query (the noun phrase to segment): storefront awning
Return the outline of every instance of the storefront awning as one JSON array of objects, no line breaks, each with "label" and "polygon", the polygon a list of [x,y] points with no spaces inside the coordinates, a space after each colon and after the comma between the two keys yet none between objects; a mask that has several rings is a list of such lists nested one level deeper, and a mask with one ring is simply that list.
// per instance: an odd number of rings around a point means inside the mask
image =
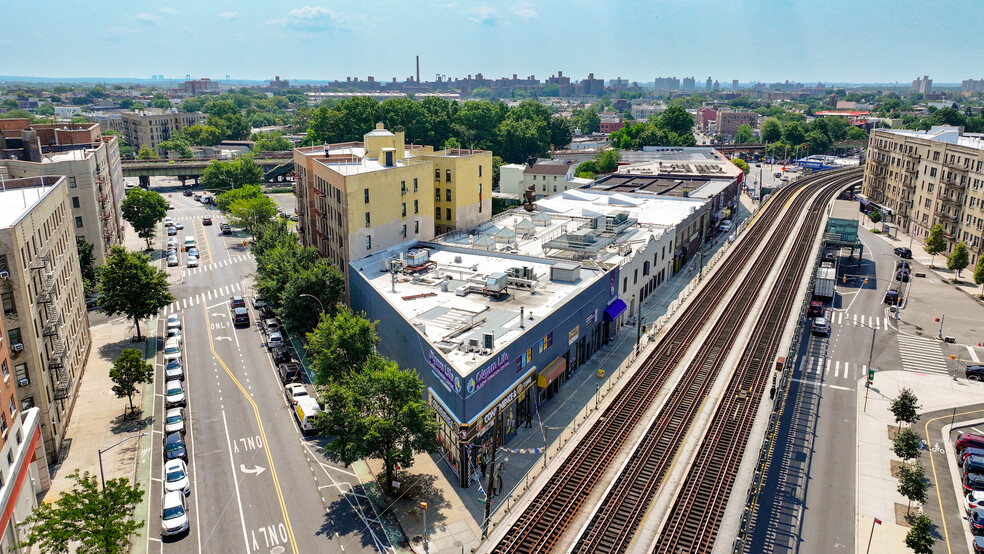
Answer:
[{"label": "storefront awning", "polygon": [[544,370],[540,372],[537,378],[538,387],[545,388],[563,372],[566,368],[567,363],[565,358],[561,357],[557,357],[556,359],[546,366]]},{"label": "storefront awning", "polygon": [[609,322],[614,321],[627,309],[627,305],[623,300],[616,298],[614,302],[605,309],[604,314],[604,321]]}]

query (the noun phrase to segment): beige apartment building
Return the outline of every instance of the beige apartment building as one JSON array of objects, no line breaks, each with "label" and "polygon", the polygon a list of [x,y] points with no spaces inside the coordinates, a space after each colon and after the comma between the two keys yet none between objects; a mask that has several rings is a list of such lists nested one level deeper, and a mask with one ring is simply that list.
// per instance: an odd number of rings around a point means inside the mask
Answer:
[{"label": "beige apartment building", "polygon": [[66,176],[71,220],[76,236],[92,244],[96,265],[102,263],[111,246],[123,243],[124,225],[120,209],[125,193],[117,136],[102,136],[100,124],[57,124],[31,125],[27,119],[0,120],[0,130],[4,147],[0,167],[0,174],[4,179],[43,176]]},{"label": "beige apartment building", "polygon": [[91,344],[75,237],[75,227],[70,209],[68,180],[64,177],[46,176],[5,181],[5,189],[0,192],[0,304],[14,378],[21,411],[36,407],[40,410],[41,439],[50,464],[57,461],[81,373],[88,357]]},{"label": "beige apartment building", "polygon": [[937,222],[943,226],[948,242],[948,254],[959,241],[967,244],[973,268],[984,249],[984,139],[964,135],[961,127],[938,126],[926,131],[875,129],[870,136],[862,188],[863,202],[869,202],[882,211],[887,222],[893,223],[922,242]]},{"label": "beige apartment building", "polygon": [[737,112],[722,110],[718,110],[716,115],[715,132],[720,135],[727,136],[734,136],[741,125],[746,124],[755,129],[757,125],[759,114],[752,112]]},{"label": "beige apartment building", "polygon": [[174,109],[149,108],[141,111],[122,112],[121,117],[120,129],[128,144],[138,151],[144,145],[162,155],[167,153],[159,148],[159,143],[169,139],[181,132],[185,128],[194,125],[204,125],[207,118],[206,114],[199,112],[180,112]]},{"label": "beige apartment building", "polygon": [[294,149],[299,234],[305,246],[313,246],[346,274],[348,262],[408,241],[433,239],[436,235],[469,228],[491,218],[491,151],[450,150],[435,151],[430,147],[405,145],[403,132],[389,132],[380,124],[359,142],[314,146]]}]

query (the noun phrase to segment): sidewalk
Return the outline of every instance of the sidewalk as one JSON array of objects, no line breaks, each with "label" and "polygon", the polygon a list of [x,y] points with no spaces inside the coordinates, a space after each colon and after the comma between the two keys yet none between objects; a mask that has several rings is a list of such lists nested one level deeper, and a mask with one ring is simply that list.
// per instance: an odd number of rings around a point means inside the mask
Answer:
[{"label": "sidewalk", "polygon": [[[137,482],[145,492],[143,502],[135,509],[135,518],[145,520],[145,526],[131,539],[131,552],[145,552],[147,531],[156,527],[147,504],[149,496],[149,459],[152,444],[153,402],[153,383],[145,384],[132,401],[140,417],[133,419],[124,418],[124,413],[129,414],[128,398],[117,398],[113,391],[109,372],[121,352],[128,347],[144,351],[146,361],[154,364],[157,348],[156,317],[141,322],[142,341],[133,343],[132,338],[136,336],[132,321],[118,315],[103,323],[91,326],[91,350],[80,381],[59,462],[51,468],[52,476],[51,485],[42,502],[53,503],[65,492],[72,489],[73,482],[67,477],[75,471],[89,472],[100,478],[100,450],[114,447],[101,455],[104,479],[126,478]],[[123,246],[142,253],[147,243],[130,230]],[[89,317],[106,318],[96,312],[89,312]],[[151,259],[160,261],[160,250]]]},{"label": "sidewalk", "polygon": [[[636,335],[634,327],[627,325],[568,379],[558,396],[542,404],[531,428],[519,428],[497,455],[496,464],[502,463],[503,494],[493,499],[491,520],[493,527],[506,516],[506,511],[515,507],[536,477],[559,453],[587,416],[606,400],[617,381],[635,361]],[[458,478],[439,455],[420,454],[415,456],[413,466],[398,472],[396,480],[401,483],[399,499],[376,509],[384,515],[395,514],[403,534],[411,541],[410,550],[396,548],[401,552],[470,552],[481,544],[485,505],[484,496],[475,482],[466,490],[457,486]],[[639,341],[643,353],[682,299],[691,293],[697,281],[696,275],[681,271],[666,281],[642,306],[641,312],[650,328]],[[741,221],[749,219],[756,208],[748,195],[741,195],[741,205],[735,219],[735,234],[745,231]],[[709,246],[708,267],[720,261],[719,251],[730,245],[720,236]],[[379,460],[369,460],[360,475],[366,484],[383,470]],[[424,518],[419,502],[426,502],[426,545],[423,540]],[[598,369],[604,370],[604,379],[597,378]]]}]

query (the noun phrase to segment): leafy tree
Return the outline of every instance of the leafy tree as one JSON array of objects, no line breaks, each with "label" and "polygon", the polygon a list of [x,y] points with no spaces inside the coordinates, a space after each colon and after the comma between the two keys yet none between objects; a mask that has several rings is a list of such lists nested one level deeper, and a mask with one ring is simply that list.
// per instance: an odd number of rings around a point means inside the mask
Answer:
[{"label": "leafy tree", "polygon": [[947,268],[952,271],[956,272],[957,277],[959,277],[961,271],[969,265],[969,255],[967,247],[965,243],[962,241],[957,243],[952,252],[947,259]]},{"label": "leafy tree", "polygon": [[240,187],[228,190],[217,195],[216,198],[216,204],[220,211],[229,214],[232,203],[236,201],[241,200],[262,197],[262,186],[253,184],[251,185],[244,185]]},{"label": "leafy tree", "polygon": [[263,179],[263,169],[253,161],[252,156],[244,156],[232,161],[224,161],[216,160],[210,163],[203,171],[199,181],[206,190],[215,191],[224,191],[249,185],[259,185]]},{"label": "leafy tree", "polygon": [[872,209],[869,213],[868,216],[871,221],[876,224],[882,221],[883,217],[880,211],[876,209]]},{"label": "leafy tree", "polygon": [[924,250],[931,255],[931,267],[935,267],[933,263],[936,254],[938,254],[946,250],[947,244],[944,234],[944,230],[941,224],[937,223],[930,230],[930,232],[925,241]]},{"label": "leafy tree", "polygon": [[906,461],[910,460],[919,456],[919,452],[922,441],[918,434],[908,427],[897,432],[893,438],[893,453],[900,458]]},{"label": "leafy tree", "polygon": [[685,108],[678,106],[671,106],[662,112],[659,118],[659,122],[660,126],[670,132],[680,135],[690,134],[694,125],[694,119]]},{"label": "leafy tree", "polygon": [[251,128],[249,123],[241,113],[222,116],[209,115],[206,120],[206,125],[219,129],[221,140],[244,140],[249,136]]},{"label": "leafy tree", "polygon": [[423,140],[424,144],[435,145],[443,144],[446,140],[452,136],[452,126],[459,104],[439,97],[426,97],[420,102],[427,118],[427,130],[429,134],[426,140]]},{"label": "leafy tree", "polygon": [[549,147],[550,133],[546,123],[540,120],[524,119],[507,119],[498,126],[497,131],[498,147],[496,151],[501,153],[503,159],[511,163],[523,163],[530,157],[542,157],[546,155]]},{"label": "leafy tree", "polygon": [[145,525],[142,520],[132,520],[132,514],[137,504],[143,499],[144,491],[137,485],[131,485],[127,478],[113,479],[106,482],[104,488],[100,489],[96,477],[88,472],[80,473],[76,471],[68,476],[74,483],[71,489],[63,494],[53,503],[42,502],[20,525],[27,533],[27,538],[16,547],[39,546],[41,551],[62,554],[72,551],[84,554],[122,554],[128,551],[130,536]]},{"label": "leafy tree", "polygon": [[549,120],[548,125],[550,132],[550,142],[553,147],[561,149],[567,147],[571,142],[573,138],[573,134],[569,120],[560,116],[552,116]]},{"label": "leafy tree", "polygon": [[460,149],[461,147],[460,141],[454,137],[449,137],[444,143],[441,148],[443,150]]},{"label": "leafy tree", "polygon": [[472,96],[479,98],[491,98],[492,96],[491,90],[487,87],[482,86],[475,88],[472,92]]},{"label": "leafy tree", "polygon": [[412,467],[414,452],[435,452],[437,448],[436,438],[437,424],[430,409],[422,399],[423,384],[415,370],[402,370],[393,362],[373,354],[357,372],[343,382],[336,382],[329,386],[325,399],[325,410],[316,421],[321,434],[331,437],[324,450],[328,455],[348,465],[362,458],[374,458],[382,460],[385,470],[385,487],[391,491],[396,466]]},{"label": "leafy tree", "polygon": [[220,130],[214,126],[208,125],[193,125],[186,128],[182,131],[182,135],[191,145],[204,146],[213,146],[219,143],[222,139]]},{"label": "leafy tree", "polygon": [[829,150],[831,145],[831,139],[825,133],[815,130],[806,133],[804,137],[805,143],[808,147],[808,152],[811,154],[821,154]]},{"label": "leafy tree", "polygon": [[862,140],[866,140],[868,137],[868,133],[862,129],[854,126],[850,126],[846,131],[845,140],[853,141]]},{"label": "leafy tree", "polygon": [[97,279],[96,275],[94,249],[94,244],[87,242],[82,236],[76,236],[76,241],[79,257],[80,271],[83,282],[84,294],[88,297],[95,288]]},{"label": "leafy tree", "polygon": [[279,132],[274,132],[270,133],[255,133],[249,139],[255,142],[254,151],[259,152],[284,151],[291,150],[294,145]]},{"label": "leafy tree", "polygon": [[548,97],[558,97],[560,94],[560,88],[558,84],[554,83],[553,84],[549,84],[543,87],[542,91],[540,93],[541,96]]},{"label": "leafy tree", "polygon": [[333,314],[322,317],[316,328],[307,335],[309,350],[313,356],[311,366],[314,371],[317,383],[323,385],[333,382],[339,382],[349,379],[354,371],[358,370],[374,352],[375,347],[380,342],[376,330],[376,324],[365,319],[363,315],[354,313],[350,308],[342,306]]},{"label": "leafy tree", "polygon": [[984,256],[980,256],[975,267],[975,271],[973,276],[975,284],[982,285],[982,292],[981,297],[984,298]]},{"label": "leafy tree", "polygon": [[918,513],[913,519],[911,527],[905,538],[905,545],[912,550],[914,554],[932,554],[935,541],[933,537],[932,528],[933,524],[929,517],[922,513]]},{"label": "leafy tree", "polygon": [[157,313],[165,306],[175,301],[170,292],[166,272],[149,265],[150,257],[133,251],[127,251],[123,246],[113,245],[104,265],[98,267],[99,289],[102,295],[98,302],[98,310],[109,316],[123,314],[134,321],[137,332],[137,339],[141,340],[139,321]]},{"label": "leafy tree", "polygon": [[750,125],[746,124],[742,124],[738,128],[734,138],[734,144],[743,144],[755,142],[756,138],[755,139],[754,131]]},{"label": "leafy tree", "polygon": [[901,423],[904,422],[908,424],[912,424],[919,419],[918,410],[921,406],[918,405],[918,400],[910,388],[903,387],[897,397],[891,401],[890,409],[899,425],[899,430],[901,430]]},{"label": "leafy tree", "polygon": [[18,101],[14,99],[9,98],[0,102],[0,107],[9,110],[19,109],[19,105]]},{"label": "leafy tree", "polygon": [[595,163],[599,173],[610,173],[615,171],[621,158],[620,150],[615,149],[610,149],[606,150],[602,150],[595,155]]},{"label": "leafy tree", "polygon": [[130,407],[130,412],[134,411],[132,396],[138,391],[136,384],[153,382],[154,376],[154,366],[144,361],[140,351],[132,348],[123,350],[120,356],[115,362],[109,374],[110,378],[114,384],[112,390],[118,398],[128,397]]},{"label": "leafy tree", "polygon": [[[329,260],[320,257],[312,266],[304,267],[289,275],[287,283],[280,295],[278,312],[289,332],[294,333],[307,333],[318,325],[322,304],[330,313],[334,313],[337,304],[342,301],[344,294],[344,278],[338,269],[333,266]],[[320,304],[312,299],[301,295],[311,295],[319,300]]]},{"label": "leafy tree", "polygon": [[180,158],[192,158],[193,154],[187,141],[181,137],[179,136],[158,143],[160,148],[166,151],[173,151],[177,152]]},{"label": "leafy tree", "polygon": [[159,194],[155,192],[138,188],[128,190],[121,206],[122,217],[133,227],[139,237],[147,240],[147,248],[151,249],[151,241],[155,236],[158,223],[166,217],[168,202]]},{"label": "leafy tree", "polygon": [[270,221],[276,214],[277,210],[277,205],[273,200],[263,195],[250,198],[243,198],[232,201],[228,207],[228,212],[230,216],[230,221],[233,225],[244,228],[252,233],[258,226]]},{"label": "leafy tree", "polygon": [[740,158],[734,158],[730,160],[740,169],[747,174],[749,170],[748,163],[744,160]]},{"label": "leafy tree", "polygon": [[159,155],[154,150],[150,149],[148,145],[142,145],[139,150],[137,154],[137,159],[144,160],[159,159]]},{"label": "leafy tree", "polygon": [[428,118],[425,110],[420,102],[407,98],[391,98],[382,102],[379,106],[380,119],[386,128],[393,131],[402,130],[405,135],[405,140],[409,143],[417,144],[424,143],[431,137],[427,128]]},{"label": "leafy tree", "polygon": [[898,477],[899,481],[898,492],[908,500],[907,513],[911,506],[911,502],[915,501],[921,503],[925,503],[927,498],[928,482],[925,478],[923,469],[919,461],[914,464],[903,464],[900,469]]},{"label": "leafy tree", "polygon": [[585,109],[580,109],[576,108],[572,110],[571,121],[572,126],[580,129],[581,133],[588,134],[599,132],[601,120],[598,110],[593,107]]},{"label": "leafy tree", "polygon": [[493,184],[493,188],[498,188],[499,184],[500,176],[500,169],[504,162],[504,161],[500,156],[494,155],[492,158]]},{"label": "leafy tree", "polygon": [[804,142],[805,134],[800,124],[793,122],[788,122],[783,125],[783,133],[782,140],[791,147],[798,146]]},{"label": "leafy tree", "polygon": [[151,107],[165,109],[171,108],[172,107],[171,103],[168,99],[164,98],[154,98],[151,102]]},{"label": "leafy tree", "polygon": [[[496,134],[497,128],[504,118],[504,105],[500,103],[492,103],[485,101],[476,101],[472,100],[464,103],[457,112],[452,125],[452,133],[462,144],[472,148],[487,150],[494,150],[496,145]],[[501,157],[508,159],[505,155]]]},{"label": "leafy tree", "polygon": [[39,116],[50,117],[55,115],[55,111],[53,106],[49,103],[42,103],[35,110],[35,114]]}]

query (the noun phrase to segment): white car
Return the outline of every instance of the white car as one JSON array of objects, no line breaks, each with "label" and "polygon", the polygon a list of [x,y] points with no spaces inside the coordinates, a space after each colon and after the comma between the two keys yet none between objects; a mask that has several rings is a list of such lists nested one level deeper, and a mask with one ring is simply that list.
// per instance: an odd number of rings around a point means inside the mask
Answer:
[{"label": "white car", "polygon": [[165,227],[170,227],[174,226],[174,222],[172,218],[170,217],[165,217],[163,221]]},{"label": "white car", "polygon": [[166,322],[167,322],[167,329],[181,329],[181,322],[180,317],[176,314],[168,315]]},{"label": "white car", "polygon": [[184,229],[184,225],[180,222],[175,222],[174,225],[175,228],[179,230],[183,230]]},{"label": "white car", "polygon": [[172,359],[167,362],[165,368],[165,375],[168,380],[184,380],[184,376],[183,367],[179,359]]},{"label": "white car", "polygon": [[171,338],[166,340],[164,350],[164,358],[165,362],[172,360],[179,360],[181,357],[181,339]]},{"label": "white car", "polygon": [[188,268],[198,267],[199,263],[198,257],[196,256],[189,256],[186,263]]},{"label": "white car", "polygon": [[[177,240],[176,236],[170,236],[167,241],[167,249],[170,250],[177,250]],[[172,247],[173,244],[173,249]]]},{"label": "white car", "polygon": [[984,491],[970,491],[965,496],[964,502],[965,510],[968,514],[975,509],[984,508]]},{"label": "white car", "polygon": [[185,395],[181,381],[177,380],[170,380],[165,383],[164,391],[165,395],[165,403],[168,408],[173,407],[184,406],[186,403]]},{"label": "white car", "polygon": [[174,254],[170,254],[167,259],[167,263],[168,267],[172,267],[180,265],[177,256]]},{"label": "white car", "polygon": [[181,328],[168,328],[166,337],[167,339],[176,338],[180,342],[182,338]]},{"label": "white car", "polygon": [[173,408],[166,411],[165,415],[164,430],[165,434],[169,434],[174,432],[185,433],[185,428],[183,408]]},{"label": "white car", "polygon": [[186,509],[185,498],[181,492],[177,491],[172,491],[164,494],[162,505],[161,520],[161,534],[165,536],[169,536],[183,533],[189,529],[189,520]]},{"label": "white car", "polygon": [[268,348],[280,347],[284,346],[284,340],[280,331],[274,331],[269,334],[267,344]]},{"label": "white car", "polygon": [[721,221],[719,225],[719,230],[722,232],[726,232],[730,231],[732,226],[732,222],[729,218],[725,220]]},{"label": "white car", "polygon": [[288,401],[291,407],[296,406],[298,398],[310,396],[302,383],[292,383],[285,386],[285,397]]},{"label": "white car", "polygon": [[174,459],[166,462],[164,466],[164,487],[165,493],[174,492],[181,492],[186,496],[190,494],[191,489],[187,471],[187,466],[183,459]]}]

